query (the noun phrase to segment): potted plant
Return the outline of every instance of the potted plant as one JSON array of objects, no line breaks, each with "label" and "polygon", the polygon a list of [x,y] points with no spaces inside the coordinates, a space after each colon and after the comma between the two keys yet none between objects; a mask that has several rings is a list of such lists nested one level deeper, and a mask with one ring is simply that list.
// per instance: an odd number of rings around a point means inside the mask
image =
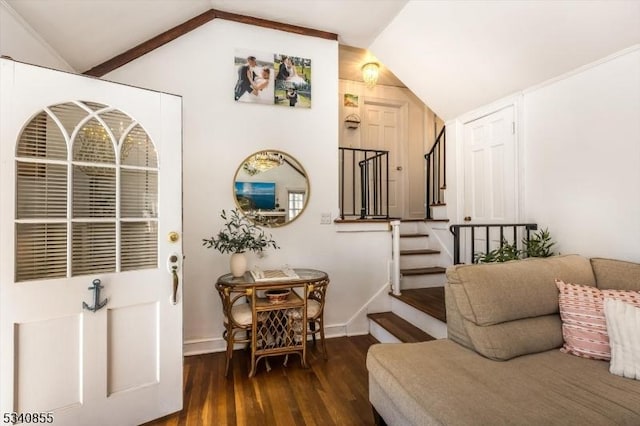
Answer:
[{"label": "potted plant", "polygon": [[271,235],[267,235],[263,230],[237,210],[233,209],[228,213],[223,209],[220,216],[225,222],[224,227],[219,231],[217,235],[210,238],[203,239],[203,246],[216,249],[222,254],[231,253],[230,265],[232,273],[234,277],[241,277],[245,272],[247,268],[247,262],[244,252],[249,251],[259,253],[270,247],[277,249],[279,248]]}]

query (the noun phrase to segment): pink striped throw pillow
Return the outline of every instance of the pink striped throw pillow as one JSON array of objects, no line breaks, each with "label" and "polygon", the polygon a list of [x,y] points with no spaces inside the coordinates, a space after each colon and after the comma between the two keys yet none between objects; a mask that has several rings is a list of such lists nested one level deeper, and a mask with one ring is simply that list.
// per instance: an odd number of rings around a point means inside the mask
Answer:
[{"label": "pink striped throw pillow", "polygon": [[600,290],[595,287],[569,283],[565,283],[561,280],[555,279],[556,284],[559,290],[559,307],[562,324],[563,337],[565,342],[561,351],[582,357],[591,359],[610,360],[611,356],[603,303],[604,297],[621,300],[640,308],[640,292],[623,290]]}]

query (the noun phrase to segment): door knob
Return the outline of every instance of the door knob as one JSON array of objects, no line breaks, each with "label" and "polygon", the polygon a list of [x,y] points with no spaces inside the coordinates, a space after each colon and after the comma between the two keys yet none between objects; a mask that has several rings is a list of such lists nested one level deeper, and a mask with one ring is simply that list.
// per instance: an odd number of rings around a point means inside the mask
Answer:
[{"label": "door knob", "polygon": [[469,216],[465,216],[464,219],[465,222],[467,222],[471,221],[471,217]]},{"label": "door knob", "polygon": [[402,166],[397,166],[396,169],[398,171],[402,171],[403,170]]}]

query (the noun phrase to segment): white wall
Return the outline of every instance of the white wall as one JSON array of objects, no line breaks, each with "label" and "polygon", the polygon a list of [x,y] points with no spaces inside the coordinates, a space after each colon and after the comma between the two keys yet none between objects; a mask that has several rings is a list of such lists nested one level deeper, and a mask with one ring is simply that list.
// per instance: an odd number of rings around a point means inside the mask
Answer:
[{"label": "white wall", "polygon": [[70,65],[62,58],[4,1],[0,1],[0,55],[12,57],[14,60],[47,67],[67,71],[73,71]]},{"label": "white wall", "polygon": [[518,125],[517,137],[520,151],[521,222],[537,222],[542,228],[547,227],[558,244],[556,249],[562,253],[577,253],[589,257],[600,256],[640,262],[640,48],[636,47],[619,53],[533,88],[517,93],[447,122],[448,158],[456,158],[455,163],[448,165],[447,202],[451,218],[462,219],[462,196],[463,158],[462,123],[510,104],[516,105]]},{"label": "white wall", "polygon": [[577,253],[587,256],[603,256],[640,262],[640,49],[617,57],[556,82],[526,93],[524,97],[525,181],[525,207],[528,218],[548,227],[559,243],[559,250],[565,253]]},{"label": "white wall", "polygon": [[[338,210],[338,48],[337,42],[261,28],[217,19],[107,75],[108,79],[183,95],[184,205],[184,308],[185,350],[189,353],[222,349],[222,314],[219,299],[213,286],[217,277],[229,271],[229,256],[202,247],[202,238],[211,236],[222,226],[219,210],[234,208],[232,183],[237,166],[250,154],[258,150],[277,149],[289,153],[302,164],[311,179],[309,204],[301,217],[289,225],[269,230],[282,249],[268,251],[263,259],[250,256],[250,263],[266,268],[284,265],[315,268],[327,271],[331,279],[325,316],[328,332],[333,335],[367,333],[366,310],[360,309],[387,281],[387,260],[390,256],[390,232],[337,232],[339,225],[320,225],[321,212],[329,212],[337,218]],[[312,109],[301,109],[234,102],[232,92],[236,77],[233,62],[235,48],[251,48],[257,51],[289,54],[312,59]]]}]

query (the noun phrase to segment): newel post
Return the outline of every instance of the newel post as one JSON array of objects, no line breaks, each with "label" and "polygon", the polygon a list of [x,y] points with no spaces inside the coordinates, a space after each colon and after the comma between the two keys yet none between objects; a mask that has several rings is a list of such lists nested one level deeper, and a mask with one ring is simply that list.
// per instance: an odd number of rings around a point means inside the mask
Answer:
[{"label": "newel post", "polygon": [[391,273],[392,291],[394,295],[401,295],[400,288],[400,220],[394,220],[390,222],[392,233],[392,252]]}]

